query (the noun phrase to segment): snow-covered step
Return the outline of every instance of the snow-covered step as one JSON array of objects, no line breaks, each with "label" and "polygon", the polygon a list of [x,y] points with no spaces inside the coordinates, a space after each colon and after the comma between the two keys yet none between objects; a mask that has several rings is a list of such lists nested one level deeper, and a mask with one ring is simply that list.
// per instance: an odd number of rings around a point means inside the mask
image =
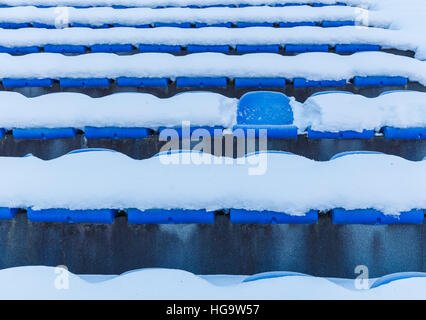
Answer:
[{"label": "snow-covered step", "polygon": [[[418,82],[424,86],[426,82],[426,62],[406,57],[380,52],[361,52],[349,56],[345,56],[329,53],[306,53],[295,56],[283,56],[276,54],[260,53],[235,56],[218,53],[201,53],[179,56],[162,53],[144,53],[127,56],[119,56],[114,54],[98,53],[75,56],[65,56],[61,54],[47,53],[32,54],[21,56],[13,56],[6,54],[0,54],[1,69],[0,74],[4,87],[36,86],[47,87],[51,85],[51,80],[58,80],[61,87],[108,87],[114,80],[118,86],[135,86],[166,87],[169,81],[176,81],[177,87],[227,87],[229,80],[244,79],[264,79],[277,78],[292,81],[300,78],[305,80],[295,83],[295,87],[329,87],[330,83],[344,86],[346,82],[353,80],[355,86],[373,86],[378,87],[390,85],[405,86],[407,81]],[[257,87],[262,88],[261,80]]]},{"label": "snow-covered step", "polygon": [[261,135],[261,129],[267,130],[267,138],[279,138],[294,139],[303,134],[307,134],[308,139],[369,139],[381,133],[388,139],[401,139],[420,140],[426,138],[426,93],[405,91],[386,93],[374,99],[343,92],[332,92],[312,95],[304,104],[277,92],[253,92],[245,94],[240,100],[225,97],[218,94],[206,92],[193,92],[183,93],[167,99],[160,99],[150,94],[134,93],[121,93],[99,98],[93,98],[77,93],[55,93],[29,99],[15,92],[0,92],[0,119],[1,137],[10,131],[16,139],[45,139],[74,138],[80,130],[89,139],[142,139],[155,132],[161,134],[166,128],[174,128],[178,137],[192,135],[196,129],[204,129],[212,136],[222,136],[225,128],[232,130],[235,136]]},{"label": "snow-covered step", "polygon": [[[265,153],[247,156],[246,161],[222,158],[196,152],[165,154],[145,160],[133,160],[117,152],[94,150],[96,151],[75,152],[47,162],[31,156],[22,158],[0,157],[0,171],[5,182],[0,187],[0,206],[4,214],[10,208],[27,209],[36,222],[44,219],[51,221],[53,215],[60,215],[63,222],[83,222],[98,210],[103,214],[114,214],[118,209],[127,212],[136,209],[132,214],[160,214],[162,210],[171,210],[168,215],[183,214],[182,210],[203,210],[189,214],[201,214],[226,209],[233,209],[262,212],[275,212],[271,223],[279,222],[277,217],[282,213],[302,219],[312,210],[328,211],[338,208],[349,210],[368,208],[379,211],[387,217],[398,217],[401,213],[426,208],[425,186],[426,161],[415,162],[384,154],[352,154],[325,162],[318,162],[294,155],[283,153]],[[254,176],[249,172],[263,165],[262,174]],[[192,162],[200,157],[202,162]],[[153,209],[160,210],[155,212],[145,212]],[[380,186],[374,183],[368,181],[380,182]]]},{"label": "snow-covered step", "polygon": [[341,54],[361,51],[396,50],[417,52],[420,47],[415,39],[406,36],[399,31],[378,28],[358,27],[349,26],[336,28],[302,27],[286,28],[254,27],[237,29],[231,28],[218,28],[214,27],[193,29],[175,28],[153,28],[149,29],[129,28],[96,29],[82,28],[48,29],[26,28],[14,30],[0,29],[0,52],[15,54],[24,54],[40,52],[50,52],[76,54],[81,54],[89,52],[114,52],[119,53],[152,52],[165,52],[179,54],[184,54],[202,52],[218,52],[238,54],[247,53],[247,47],[253,51],[268,51],[279,52],[283,54],[293,54],[312,51],[334,51]]},{"label": "snow-covered step", "polygon": [[[369,10],[344,6],[330,6],[320,7],[300,6],[270,7],[227,8],[210,8],[202,9],[180,8],[153,9],[149,8],[136,8],[119,10],[111,8],[92,8],[84,9],[68,8],[60,12],[55,8],[17,7],[0,9],[0,28],[13,29],[32,27],[40,28],[88,27],[95,28],[106,28],[128,26],[141,28],[160,27],[179,27],[183,28],[213,26],[241,27],[264,26],[287,27],[310,24],[320,25],[324,27],[336,27],[350,25],[368,25],[380,27],[387,27],[391,24],[383,15],[367,12]],[[371,19],[367,22],[361,18],[366,15],[372,15]]]},{"label": "snow-covered step", "polygon": [[187,7],[194,8],[217,7],[235,7],[258,6],[268,5],[269,6],[283,6],[306,5],[318,6],[341,5],[361,5],[366,6],[370,3],[365,0],[201,0],[114,0],[61,0],[53,2],[50,0],[0,0],[0,7],[30,6],[43,7],[58,7],[63,6],[80,8],[99,7],[127,8],[138,7],[160,8],[171,7]]}]

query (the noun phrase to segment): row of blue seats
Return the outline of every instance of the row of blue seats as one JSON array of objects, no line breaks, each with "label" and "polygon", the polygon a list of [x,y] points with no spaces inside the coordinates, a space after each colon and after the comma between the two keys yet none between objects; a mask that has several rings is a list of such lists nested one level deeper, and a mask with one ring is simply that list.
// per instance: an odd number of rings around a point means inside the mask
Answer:
[{"label": "row of blue seats", "polygon": [[231,52],[238,53],[278,53],[281,51],[287,53],[326,52],[335,52],[339,54],[345,54],[369,51],[381,51],[381,45],[365,44],[338,44],[334,46],[326,44],[297,44],[275,45],[236,45],[235,47],[228,45],[204,45],[190,44],[185,46],[177,45],[147,44],[131,45],[133,44],[98,44],[89,46],[81,45],[56,45],[48,44],[43,46],[11,47],[0,46],[0,53],[7,53],[15,55],[19,55],[43,52],[69,54],[82,54],[90,52],[95,53],[128,53],[137,52],[144,53],[148,52],[169,53],[179,54],[186,53],[217,52],[226,54]]},{"label": "row of blue seats", "polygon": [[[147,137],[151,134],[151,130],[147,128],[115,127],[84,127],[84,134],[87,139],[143,139]],[[10,131],[14,138],[20,140],[38,140],[61,139],[76,138],[78,130],[74,128],[15,128]],[[298,135],[297,128],[293,126],[277,126],[264,124],[262,125],[237,125],[234,129],[242,129],[243,134],[247,136],[251,134],[250,129],[254,130],[254,136],[258,137],[262,135],[261,129],[266,129],[268,138],[291,139],[297,139]],[[362,132],[352,131],[330,132],[316,131],[308,128],[307,139],[372,139],[375,135],[375,130],[363,130]],[[405,128],[383,127],[382,132],[386,140],[422,140],[426,139],[426,128]],[[219,131],[222,136],[223,128],[219,127],[190,127],[190,134],[199,129],[207,130],[212,137],[217,136]],[[0,128],[0,140],[5,137],[7,130]],[[173,128],[177,133],[178,137],[182,137],[182,128]],[[234,133],[236,137],[242,135],[241,131],[235,130]],[[159,134],[168,128],[159,128]]]},{"label": "row of blue seats", "polygon": [[[331,4],[318,2],[304,3],[299,3],[295,2],[293,3],[287,3],[279,4],[281,3],[269,4],[262,4],[264,3],[252,4],[243,3],[237,4],[216,4],[204,5],[201,3],[197,5],[193,5],[179,6],[179,8],[191,8],[195,9],[202,8],[223,7],[232,8],[240,8],[258,6],[284,7],[291,6],[301,6],[306,5],[314,7],[335,6],[346,6],[346,3],[338,2]],[[105,7],[101,6],[86,4],[88,5],[73,5],[67,7],[72,7],[78,9],[83,9],[95,7]],[[112,5],[111,8],[116,9],[122,9],[135,8],[135,6],[130,7],[122,5]],[[35,5],[35,7],[40,8],[46,8],[57,7],[58,5],[54,3],[50,5]],[[176,8],[176,6],[156,6],[150,8],[157,9],[172,8]],[[4,4],[0,4],[0,8],[11,8],[17,6],[13,6]]]},{"label": "row of blue seats", "polygon": [[[164,27],[187,28],[219,27],[234,28],[261,27],[289,28],[299,26],[318,26],[326,28],[332,27],[351,26],[355,26],[356,22],[353,20],[340,21],[328,20],[326,21],[321,21],[317,22],[307,21],[298,22],[278,21],[273,23],[267,22],[232,22],[226,21],[219,23],[210,24],[202,22],[194,22],[196,23],[188,22],[181,23],[165,22],[160,22],[137,25],[130,25],[117,23],[111,24],[104,24],[100,25],[81,23],[71,23],[66,26],[68,27],[101,29],[119,27],[150,28]],[[56,29],[56,25],[34,22],[4,22],[0,22],[0,28],[5,29],[39,28]]]},{"label": "row of blue seats", "polygon": [[[225,88],[232,85],[236,88],[285,88],[287,84],[292,82],[295,88],[326,87],[345,87],[349,81],[345,80],[310,80],[303,78],[295,78],[291,80],[284,78],[235,78],[232,80],[226,77],[177,77],[175,83],[177,88]],[[103,78],[74,78],[44,79],[26,79],[6,78],[0,79],[4,88],[41,87],[50,87],[54,85],[55,81],[59,81],[60,88],[108,88],[115,81],[116,86],[125,87],[156,88],[167,88],[173,81],[168,78],[147,78],[125,77],[119,77],[115,79]],[[366,77],[356,76],[352,80],[355,87],[375,87],[398,86],[405,87],[408,83],[408,78],[395,76],[370,76]]]},{"label": "row of blue seats", "polygon": [[[137,209],[126,209],[129,224],[213,224],[215,221],[215,212],[209,212],[205,210],[181,210],[183,209],[169,210],[155,209],[151,210],[141,211]],[[386,215],[379,211],[374,209],[347,210],[339,208],[331,211],[333,224],[343,225],[348,224],[386,225],[393,224],[422,224],[424,220],[424,210],[413,210],[406,212],[402,212],[399,216]],[[28,207],[27,212],[28,219],[33,222],[87,223],[113,223],[114,219],[118,213],[118,210],[106,209],[88,210],[51,209],[37,210]],[[234,224],[314,224],[318,222],[319,211],[312,210],[301,216],[296,216],[278,212],[264,211],[252,211],[237,209],[230,209],[230,221]],[[13,219],[19,210],[2,207],[0,210],[0,220],[6,220]]]}]

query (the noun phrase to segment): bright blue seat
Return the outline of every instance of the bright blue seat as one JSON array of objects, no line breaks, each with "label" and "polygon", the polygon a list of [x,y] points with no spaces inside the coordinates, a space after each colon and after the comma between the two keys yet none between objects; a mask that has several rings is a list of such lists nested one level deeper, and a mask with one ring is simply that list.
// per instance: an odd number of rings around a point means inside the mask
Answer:
[{"label": "bright blue seat", "polygon": [[98,44],[96,45],[92,45],[90,48],[93,53],[101,52],[110,53],[119,53],[132,52],[134,47],[130,44]]},{"label": "bright blue seat", "polygon": [[388,127],[384,127],[382,130],[386,139],[391,139],[412,140],[422,140],[426,139],[426,128],[400,128]]},{"label": "bright blue seat", "polygon": [[210,27],[221,27],[230,28],[232,27],[232,23],[231,22],[227,22],[225,23],[215,23],[211,24],[205,23],[195,23],[195,27],[197,28]]},{"label": "bright blue seat", "polygon": [[188,45],[187,48],[187,52],[190,53],[209,52],[213,52],[228,53],[230,49],[228,45]]},{"label": "bright blue seat", "polygon": [[109,28],[112,26],[108,24],[95,25],[82,23],[72,23],[72,27],[79,28],[85,28],[98,29],[102,29]]},{"label": "bright blue seat", "polygon": [[4,207],[0,207],[0,220],[9,220],[14,219],[16,214],[19,210],[17,209],[10,208]]},{"label": "bright blue seat", "polygon": [[178,77],[176,80],[176,85],[178,88],[187,87],[195,87],[199,88],[214,87],[226,87],[227,85],[227,78],[225,77]]},{"label": "bright blue seat", "polygon": [[333,4],[319,3],[315,3],[311,4],[314,6],[312,7],[317,7],[332,6],[346,6],[346,4],[345,3],[341,3],[337,2]]},{"label": "bright blue seat", "polygon": [[87,88],[105,88],[109,87],[110,83],[110,82],[108,78],[89,78],[85,79],[79,78],[63,78],[59,79],[60,86],[64,88],[72,87]]},{"label": "bright blue seat", "polygon": [[39,28],[50,29],[54,29],[57,28],[53,25],[43,23],[33,22],[32,25],[33,28]]},{"label": "bright blue seat", "polygon": [[154,23],[153,26],[156,27],[168,27],[185,28],[191,28],[191,23],[187,22],[183,23]]},{"label": "bright blue seat", "polygon": [[205,210],[192,210],[174,209],[172,210],[154,209],[142,211],[137,209],[127,209],[128,220],[129,224],[195,224],[193,223],[202,224],[213,224],[215,219],[215,212],[208,212]]},{"label": "bright blue seat", "polygon": [[163,87],[161,88],[167,87],[169,83],[169,79],[165,78],[146,78],[126,77],[120,77],[116,79],[116,82],[118,86],[130,87],[143,87],[147,88],[158,87]]},{"label": "bright blue seat", "polygon": [[281,28],[289,28],[301,26],[315,26],[318,24],[315,22],[307,21],[301,22],[279,22],[278,25]]},{"label": "bright blue seat", "polygon": [[[205,130],[209,133],[210,137],[221,136],[223,135],[223,132],[224,128],[220,126],[211,127],[203,126],[205,127],[195,126],[191,126],[188,132],[190,136],[195,132],[193,131],[195,131],[200,129]],[[179,138],[182,138],[184,133],[182,127],[174,127],[170,128],[164,127],[159,127],[158,131],[160,135],[166,130],[174,130],[174,132],[177,132]],[[188,138],[190,137],[186,137],[184,138]]]},{"label": "bright blue seat", "polygon": [[44,52],[61,53],[75,53],[82,54],[86,52],[86,47],[82,45],[45,45],[44,48]]},{"label": "bright blue seat", "polygon": [[408,82],[408,79],[404,77],[400,77],[380,76],[373,76],[363,77],[357,76],[355,77],[354,78],[354,85],[357,86],[372,86],[376,87],[391,86],[406,86]]},{"label": "bright blue seat", "polygon": [[350,26],[355,26],[355,21],[323,21],[322,23],[322,27],[333,27]]},{"label": "bright blue seat", "polygon": [[84,129],[85,137],[88,139],[141,139],[146,138],[149,134],[149,129],[145,128],[132,128],[110,127],[85,127]]},{"label": "bright blue seat", "polygon": [[328,52],[329,50],[329,46],[327,45],[307,44],[288,44],[286,45],[285,46],[285,51],[291,53],[295,53],[314,52]]},{"label": "bright blue seat", "polygon": [[5,29],[14,29],[27,28],[31,27],[31,24],[29,23],[22,23],[4,22],[0,22],[0,28]]},{"label": "bright blue seat", "polygon": [[318,87],[344,87],[346,84],[346,80],[318,80],[320,81],[313,80],[309,80],[302,78],[295,78],[293,81],[294,87],[297,88]]},{"label": "bright blue seat", "polygon": [[80,210],[58,209],[54,209],[34,210],[30,207],[27,211],[28,219],[33,222],[49,222],[72,223],[101,223],[112,224],[117,213],[117,210],[106,209],[92,210]]},{"label": "bright blue seat", "polygon": [[236,52],[241,53],[254,53],[258,52],[267,53],[278,53],[279,51],[279,45],[237,45],[236,48]]},{"label": "bright blue seat", "polygon": [[253,211],[238,209],[230,209],[230,219],[231,223],[236,224],[313,224],[317,223],[318,219],[318,211],[312,210],[306,213],[307,214],[302,216],[298,216],[290,215],[285,213],[268,211]]},{"label": "bright blue seat", "polygon": [[36,46],[18,47],[8,47],[0,46],[0,53],[6,53],[18,55],[24,54],[37,53],[41,51],[40,47]]},{"label": "bright blue seat", "polygon": [[128,27],[139,28],[145,29],[147,28],[151,28],[151,24],[132,25],[122,24],[118,23],[114,23],[113,26],[114,27],[125,27],[130,28]]},{"label": "bright blue seat", "polygon": [[31,129],[14,128],[12,131],[13,137],[16,139],[55,139],[76,138],[76,130],[73,128],[29,128]]},{"label": "bright blue seat", "polygon": [[0,139],[3,139],[6,133],[6,130],[2,128],[0,128]]},{"label": "bright blue seat", "polygon": [[403,212],[398,216],[386,215],[378,210],[372,209],[367,209],[347,210],[339,208],[332,210],[332,218],[333,224],[361,224],[376,225],[399,224],[422,224],[424,219],[424,210],[412,210],[407,212]]},{"label": "bright blue seat", "polygon": [[370,139],[375,136],[375,131],[373,130],[363,130],[362,132],[352,131],[351,130],[345,131],[336,132],[318,131],[312,130],[309,126],[308,131],[308,139]]},{"label": "bright blue seat", "polygon": [[274,23],[264,22],[237,22],[236,24],[237,28],[255,27],[273,27],[274,25]]},{"label": "bright blue seat", "polygon": [[286,79],[284,78],[235,78],[234,82],[235,84],[235,88],[285,88],[286,84]]},{"label": "bright blue seat", "polygon": [[264,92],[250,92],[241,97],[238,104],[237,117],[237,124],[233,129],[242,129],[246,135],[249,129],[256,129],[256,136],[260,135],[260,129],[266,129],[268,137],[275,138],[297,138],[297,128],[293,124],[293,113],[289,98],[284,94],[276,92],[262,91]]},{"label": "bright blue seat", "polygon": [[366,51],[379,51],[381,46],[377,45],[365,44],[337,44],[335,48],[336,53],[352,53]]},{"label": "bright blue seat", "polygon": [[53,80],[51,79],[19,79],[3,78],[2,81],[4,88],[9,88],[30,87],[49,87],[53,85]]},{"label": "bright blue seat", "polygon": [[164,45],[144,44],[140,44],[139,47],[139,51],[142,52],[152,52],[171,53],[177,53],[181,52],[182,49],[180,45]]}]

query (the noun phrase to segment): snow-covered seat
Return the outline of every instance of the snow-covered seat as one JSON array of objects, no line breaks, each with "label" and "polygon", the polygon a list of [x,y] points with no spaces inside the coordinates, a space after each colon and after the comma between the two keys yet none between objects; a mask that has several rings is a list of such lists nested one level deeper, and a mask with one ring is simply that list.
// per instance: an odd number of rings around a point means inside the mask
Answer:
[{"label": "snow-covered seat", "polygon": [[99,223],[110,224],[114,222],[114,219],[118,212],[117,210],[106,209],[90,210],[80,210],[58,209],[51,209],[35,210],[31,208],[27,208],[27,214],[28,220],[34,222],[48,222],[71,223]]},{"label": "snow-covered seat", "polygon": [[377,225],[400,224],[422,224],[424,220],[424,210],[413,210],[405,212],[402,212],[396,215],[386,215],[382,212],[374,209],[364,209],[348,210],[340,208],[332,210],[332,218],[333,224],[366,224]]},{"label": "snow-covered seat", "polygon": [[290,215],[285,213],[268,211],[252,211],[237,209],[230,209],[230,219],[231,223],[236,224],[314,224],[318,222],[318,211],[314,210],[311,210],[304,215]]},{"label": "snow-covered seat", "polygon": [[169,210],[155,209],[142,211],[137,209],[127,209],[128,220],[130,224],[191,224],[195,223],[200,224],[210,224],[214,223],[215,219],[215,212],[209,212],[205,210],[185,210],[177,209]]}]

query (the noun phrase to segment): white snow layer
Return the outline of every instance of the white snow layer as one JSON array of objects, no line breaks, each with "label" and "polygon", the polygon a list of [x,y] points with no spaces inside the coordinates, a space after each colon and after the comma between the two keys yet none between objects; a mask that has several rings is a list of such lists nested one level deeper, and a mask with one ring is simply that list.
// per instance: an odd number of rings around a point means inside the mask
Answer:
[{"label": "white snow layer", "polygon": [[199,299],[203,300],[268,299],[313,299],[324,300],[331,299],[335,300],[348,299],[426,299],[426,278],[415,278],[399,280],[371,289],[363,290],[355,289],[354,280],[350,279],[339,279],[304,276],[292,276],[260,280],[249,282],[242,282],[248,276],[220,276],[221,286],[212,281],[208,281],[213,277],[198,276],[182,270],[164,269],[140,269],[117,276],[97,276],[95,281],[90,281],[90,276],[84,275],[76,275],[58,268],[41,266],[28,266],[0,270],[0,299],[124,299],[128,300],[141,299],[154,300],[161,299],[176,300]]},{"label": "white snow layer", "polygon": [[19,93],[11,92],[0,92],[0,128],[8,128],[44,128],[67,127],[81,128],[85,126],[104,127],[112,126],[121,127],[142,127],[155,129],[162,126],[168,127],[181,126],[183,121],[189,121],[194,126],[222,126],[229,129],[235,125],[238,100],[207,92],[199,92],[183,93],[167,99],[161,99],[149,94],[137,93],[118,93],[99,98],[92,98],[86,95],[77,93],[56,93],[44,95],[34,98],[27,98]]},{"label": "white snow layer", "polygon": [[307,53],[294,56],[282,56],[277,54],[265,53],[247,54],[242,56],[228,55],[217,53],[201,53],[184,56],[176,56],[164,53],[143,53],[127,56],[122,56],[106,53],[95,53],[76,56],[66,56],[54,53],[44,53],[30,54],[23,56],[12,56],[8,54],[0,54],[0,78],[84,78],[99,77],[116,78],[121,76],[132,77],[165,77],[173,79],[177,77],[282,77],[290,79],[301,77],[311,80],[335,80],[350,79],[356,76],[402,76],[426,85],[426,62],[406,57],[380,52],[361,52],[348,56],[344,56],[331,53]]},{"label": "white snow layer", "polygon": [[162,7],[166,6],[175,7],[183,7],[193,5],[201,6],[218,5],[237,5],[241,4],[256,5],[296,4],[305,4],[316,3],[329,4],[344,3],[350,5],[364,6],[369,4],[372,0],[200,0],[120,0],[57,0],[52,4],[52,0],[0,0],[0,4],[11,6],[92,6],[115,6],[138,7]]},{"label": "white snow layer", "polygon": [[[167,99],[161,99],[147,93],[118,93],[96,99],[79,93],[53,93],[32,98],[28,98],[16,92],[0,92],[0,128],[10,129],[15,128],[50,128],[67,127],[82,128],[86,126],[103,127],[139,127],[152,128],[181,126],[183,121],[189,121],[192,126],[221,126],[225,128],[231,128],[236,124],[238,100],[210,92],[193,92],[183,93]],[[363,96],[345,93],[330,93],[312,96],[304,103],[299,103],[292,97],[291,104],[294,115],[294,124],[304,133],[309,125],[313,130],[334,132],[347,130],[360,131],[373,129],[377,131],[386,126],[401,128],[426,127],[426,93],[410,91],[398,91],[384,94],[376,98],[367,98]]]},{"label": "white snow layer", "polygon": [[263,153],[238,159],[215,157],[207,153],[189,152],[169,154],[144,160],[134,160],[118,152],[102,151],[69,154],[56,159],[45,161],[35,157],[0,157],[0,175],[5,183],[0,185],[0,207],[46,209],[50,208],[91,209],[109,208],[114,209],[137,208],[143,210],[155,208],[170,209],[199,209],[216,210],[230,208],[253,210],[268,210],[302,216],[311,209],[328,210],[335,208],[356,209],[374,208],[390,215],[397,215],[401,212],[426,208],[426,161],[413,162],[395,156],[380,154],[367,154],[351,155],[324,162],[318,162],[296,155],[277,153]]}]

